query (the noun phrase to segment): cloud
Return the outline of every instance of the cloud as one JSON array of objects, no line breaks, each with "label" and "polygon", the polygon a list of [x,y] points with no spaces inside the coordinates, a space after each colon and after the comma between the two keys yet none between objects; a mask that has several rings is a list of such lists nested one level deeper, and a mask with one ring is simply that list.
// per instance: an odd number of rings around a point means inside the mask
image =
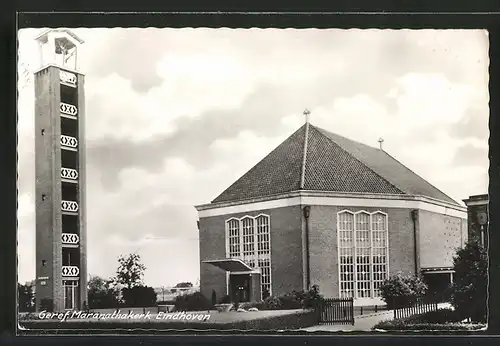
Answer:
[{"label": "cloud", "polygon": [[453,163],[457,166],[474,167],[474,166],[481,167],[488,167],[488,146],[479,146],[472,144],[468,143],[463,145],[457,150],[453,159]]},{"label": "cloud", "polygon": [[478,103],[474,102],[469,104],[462,118],[450,128],[449,132],[452,137],[465,139],[470,138],[474,138],[486,141],[489,139],[489,118],[488,120],[489,112],[488,105],[483,103]]},{"label": "cloud", "polygon": [[157,64],[169,43],[169,35],[165,31],[150,29],[99,29],[105,35],[99,49],[95,49],[89,60],[88,69],[88,73],[95,76],[105,77],[114,73],[118,74],[122,77],[132,82],[132,87],[136,92],[140,93],[149,91],[153,87],[161,85],[163,79],[157,74]]}]

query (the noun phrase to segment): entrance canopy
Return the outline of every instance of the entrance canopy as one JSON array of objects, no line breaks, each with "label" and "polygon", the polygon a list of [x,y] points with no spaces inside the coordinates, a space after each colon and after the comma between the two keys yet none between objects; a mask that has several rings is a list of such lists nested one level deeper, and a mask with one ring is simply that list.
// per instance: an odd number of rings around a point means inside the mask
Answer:
[{"label": "entrance canopy", "polygon": [[219,268],[228,272],[243,272],[256,271],[251,267],[242,261],[242,260],[234,258],[225,258],[227,259],[209,260],[203,261],[203,263],[206,263],[211,264]]}]

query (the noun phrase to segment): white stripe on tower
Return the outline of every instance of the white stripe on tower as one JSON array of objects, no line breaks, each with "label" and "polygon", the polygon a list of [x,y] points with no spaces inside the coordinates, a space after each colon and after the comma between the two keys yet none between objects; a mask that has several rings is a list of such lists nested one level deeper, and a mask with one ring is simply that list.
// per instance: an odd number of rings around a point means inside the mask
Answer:
[{"label": "white stripe on tower", "polygon": [[303,158],[301,170],[301,176],[300,189],[304,189],[305,179],[305,168],[307,156],[308,137],[309,127],[309,117],[310,111],[306,108],[303,113],[305,116],[305,134],[304,145]]}]

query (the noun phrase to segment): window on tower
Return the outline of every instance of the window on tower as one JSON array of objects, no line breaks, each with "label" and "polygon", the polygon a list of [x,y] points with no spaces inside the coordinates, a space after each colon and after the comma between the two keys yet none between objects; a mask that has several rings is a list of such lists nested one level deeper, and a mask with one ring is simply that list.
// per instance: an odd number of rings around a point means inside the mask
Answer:
[{"label": "window on tower", "polygon": [[69,183],[63,182],[61,183],[62,199],[62,200],[67,201],[77,201],[77,194],[78,194],[77,190],[77,186],[78,185]]},{"label": "window on tower", "polygon": [[63,233],[67,233],[78,234],[79,226],[79,224],[78,215],[74,215],[62,214],[62,227]]},{"label": "window on tower", "polygon": [[62,117],[60,118],[61,122],[61,134],[64,135],[72,137],[78,138],[78,121],[74,119],[64,118],[66,117]]},{"label": "window on tower", "polygon": [[78,168],[78,153],[73,151],[65,150],[61,150],[61,167],[73,169],[77,170]]},{"label": "window on tower", "polygon": [[63,84],[61,84],[60,94],[60,98],[61,102],[67,104],[75,106],[78,106],[78,96],[77,89]]}]

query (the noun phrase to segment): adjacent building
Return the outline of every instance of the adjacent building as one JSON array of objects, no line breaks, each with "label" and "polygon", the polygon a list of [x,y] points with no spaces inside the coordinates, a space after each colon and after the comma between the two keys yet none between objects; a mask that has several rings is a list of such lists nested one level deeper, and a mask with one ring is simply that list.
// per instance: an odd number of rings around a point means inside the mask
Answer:
[{"label": "adjacent building", "polygon": [[209,299],[214,296],[219,300],[227,294],[234,301],[259,300],[269,295],[280,295],[296,290],[308,289],[317,284],[325,297],[353,297],[356,305],[382,304],[379,288],[385,278],[398,272],[424,275],[431,288],[437,290],[448,285],[453,279],[452,259],[456,249],[464,245],[467,239],[467,209],[416,174],[382,149],[369,146],[312,125],[307,122],[240,178],[208,204],[196,206],[199,216],[200,280],[201,292]]},{"label": "adjacent building", "polygon": [[195,287],[183,287],[169,286],[167,287],[163,286],[154,288],[157,298],[157,302],[171,301],[175,300],[178,296],[183,295],[192,294],[199,291],[199,287],[193,286]]},{"label": "adjacent building", "polygon": [[478,239],[483,246],[487,249],[488,247],[488,219],[489,221],[488,210],[489,198],[488,194],[482,194],[480,195],[473,195],[462,201],[466,204],[468,213],[468,232],[469,238],[474,238]]},{"label": "adjacent building", "polygon": [[61,29],[46,31],[36,38],[40,46],[41,68],[35,72],[35,108],[36,196],[36,310],[47,310],[62,311],[66,309],[82,309],[87,301],[87,283],[85,185],[85,141],[84,126],[85,114],[84,75],[77,71],[77,48],[83,41],[71,31]]}]

